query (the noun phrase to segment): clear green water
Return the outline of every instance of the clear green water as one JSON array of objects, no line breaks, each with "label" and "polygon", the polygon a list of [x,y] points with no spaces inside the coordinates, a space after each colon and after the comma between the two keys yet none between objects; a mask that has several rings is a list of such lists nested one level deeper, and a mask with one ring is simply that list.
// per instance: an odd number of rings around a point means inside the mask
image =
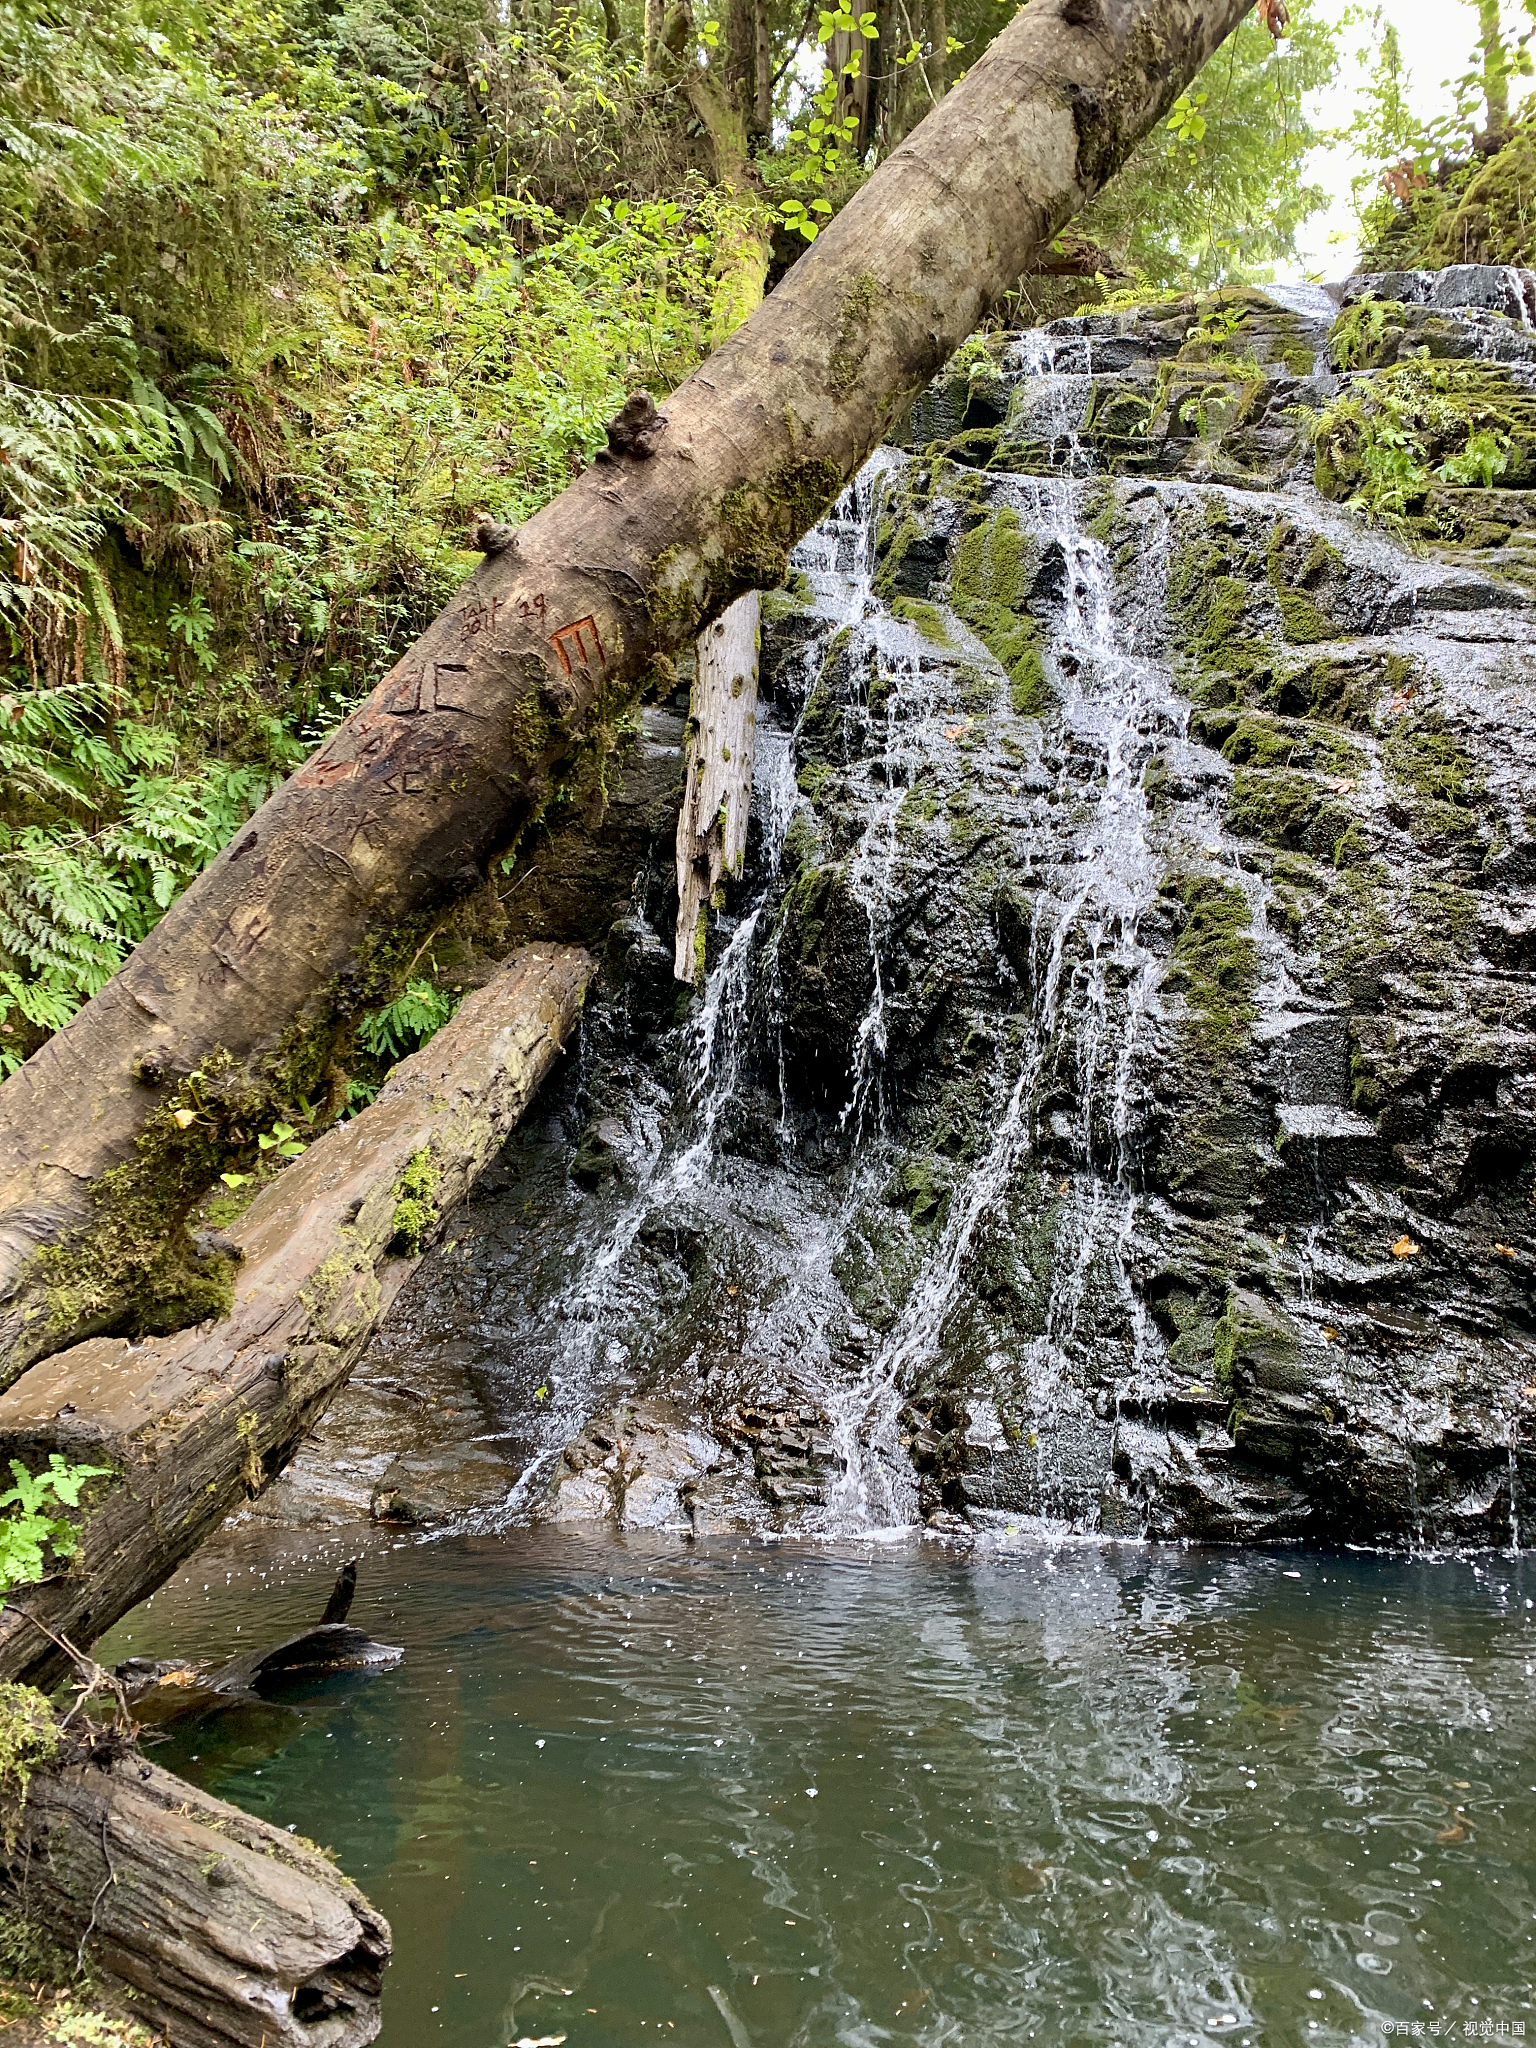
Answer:
[{"label": "clear green water", "polygon": [[[662,1546],[533,1532],[397,1548],[366,1560],[355,1619],[409,1651],[396,1672],[318,1682],[290,1704],[201,1729],[158,1752],[164,1761],[259,1813],[328,1844],[393,1921],[398,1946],[386,1994],[385,2048],[480,2048],[564,2033],[574,2048],[991,2044],[1377,2043],[1414,2019],[1430,2030],[1531,2029],[1536,1927],[1536,1571],[1524,1559],[1429,1563],[1058,1547],[959,1558],[927,1545],[871,1552]],[[335,1566],[312,1564],[272,1581],[191,1572],[116,1633],[114,1649],[226,1652],[315,1616]]]}]

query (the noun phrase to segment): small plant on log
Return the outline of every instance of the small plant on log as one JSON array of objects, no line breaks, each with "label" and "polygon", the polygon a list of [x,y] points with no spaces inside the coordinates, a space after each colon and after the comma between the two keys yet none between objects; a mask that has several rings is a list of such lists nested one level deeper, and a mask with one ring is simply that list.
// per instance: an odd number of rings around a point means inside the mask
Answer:
[{"label": "small plant on log", "polygon": [[438,1217],[436,1198],[438,1174],[429,1152],[423,1149],[414,1154],[400,1173],[395,1188],[396,1202],[393,1214],[393,1241],[412,1257],[419,1256]]},{"label": "small plant on log", "polygon": [[[10,1461],[15,1484],[0,1496],[0,1508],[13,1511],[0,1520],[0,1594],[15,1585],[34,1583],[43,1577],[48,1563],[46,1552],[51,1549],[55,1561],[66,1561],[78,1547],[78,1531],[68,1518],[55,1512],[58,1506],[75,1508],[88,1480],[109,1475],[110,1467],[69,1464],[60,1452],[52,1452],[47,1470],[33,1475],[18,1459]],[[4,1757],[0,1754],[0,1777],[5,1773]]]}]

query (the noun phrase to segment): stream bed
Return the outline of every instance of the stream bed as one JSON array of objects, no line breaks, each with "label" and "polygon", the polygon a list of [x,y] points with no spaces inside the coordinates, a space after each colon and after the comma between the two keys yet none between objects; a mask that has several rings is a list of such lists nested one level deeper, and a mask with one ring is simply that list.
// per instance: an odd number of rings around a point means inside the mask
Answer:
[{"label": "stream bed", "polygon": [[[407,1652],[396,1670],[318,1680],[177,1734],[154,1755],[201,1785],[327,1845],[393,1923],[397,1946],[386,1986],[384,2048],[568,2040],[572,2048],[811,2048],[957,2044],[1374,2043],[1401,2035],[1509,2039],[1536,2025],[1536,1568],[1522,1555],[1453,1560],[1205,1551],[1008,1534],[964,1557],[940,1544],[679,1543],[663,1536],[541,1528],[380,1547],[365,1556],[353,1620]],[[239,1547],[200,1559],[108,1637],[101,1654],[228,1655],[316,1619],[340,1556],[275,1562],[269,1544],[254,1567]]]}]

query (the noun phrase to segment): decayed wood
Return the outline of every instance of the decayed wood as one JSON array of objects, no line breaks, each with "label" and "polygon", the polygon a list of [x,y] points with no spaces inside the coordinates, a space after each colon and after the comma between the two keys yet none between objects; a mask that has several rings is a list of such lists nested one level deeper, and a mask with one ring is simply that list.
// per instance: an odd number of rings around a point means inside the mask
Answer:
[{"label": "decayed wood", "polygon": [[351,2048],[372,2041],[379,2030],[381,1979],[393,1943],[389,1925],[345,1876],[318,1850],[151,1765],[135,1750],[112,1743],[108,1760],[47,1766],[33,1773],[24,1803],[5,1815],[15,1841],[6,1858],[5,1903],[72,1950],[82,1942],[102,1968],[136,1989],[135,2016],[165,2031],[174,2048]]},{"label": "decayed wood", "polygon": [[582,744],[600,747],[615,715],[739,594],[780,581],[788,547],[810,527],[923,385],[1104,183],[1246,12],[1250,0],[1030,0],[965,77],[906,138],[757,310],[668,401],[664,427],[616,434],[612,451],[493,553],[354,715],[268,803],[170,911],[105,989],[0,1089],[0,1286],[10,1285],[31,1251],[88,1218],[91,1183],[131,1152],[157,1097],[146,1075],[183,1072],[217,1048],[258,1064],[352,964],[369,937],[473,884],[540,808]]},{"label": "decayed wood", "polygon": [[760,598],[755,590],[738,599],[698,638],[696,678],[686,743],[686,790],[677,828],[676,859],[679,898],[674,969],[677,980],[696,981],[703,965],[703,921],[723,874],[740,875],[745,855],[755,751],[760,612]]},{"label": "decayed wood", "polygon": [[[228,1319],[137,1344],[96,1337],[38,1365],[0,1398],[0,1458],[44,1464],[52,1451],[120,1473],[84,1516],[80,1549],[67,1574],[13,1592],[0,1618],[0,1676],[46,1682],[60,1670],[59,1653],[30,1616],[84,1647],[169,1576],[231,1509],[274,1477],[335,1394],[429,1241],[515,1125],[576,1020],[593,964],[580,948],[533,945],[522,950],[423,1049],[395,1069],[375,1102],[354,1119],[331,1129],[262,1191],[226,1237],[242,1258]],[[415,1253],[401,1243],[400,1178],[426,1155],[434,1180],[430,1203],[408,1217],[420,1235]]]}]

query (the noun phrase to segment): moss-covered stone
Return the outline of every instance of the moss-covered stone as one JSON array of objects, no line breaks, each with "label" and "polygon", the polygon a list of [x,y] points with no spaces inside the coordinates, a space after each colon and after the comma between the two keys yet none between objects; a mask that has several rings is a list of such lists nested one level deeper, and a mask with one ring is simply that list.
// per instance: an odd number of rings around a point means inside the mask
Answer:
[{"label": "moss-covered stone", "polygon": [[1226,815],[1231,830],[1278,848],[1303,851],[1332,861],[1352,822],[1349,814],[1319,780],[1310,775],[1273,769],[1243,768],[1235,774]]},{"label": "moss-covered stone", "polygon": [[1441,207],[1425,242],[1425,253],[1430,266],[1466,263],[1529,265],[1536,250],[1536,131],[1528,124],[1512,130],[1503,146],[1472,174],[1450,203]]},{"label": "moss-covered stone", "polygon": [[1199,875],[1168,884],[1166,891],[1184,912],[1164,985],[1186,996],[1194,1036],[1207,1051],[1217,1053],[1237,1042],[1258,1013],[1253,999],[1257,985],[1258,959],[1247,898],[1239,887]]},{"label": "moss-covered stone", "polygon": [[980,638],[1008,674],[1012,707],[1019,716],[1041,716],[1056,702],[1046,674],[1040,626],[1026,609],[1029,591],[1039,566],[1039,547],[1011,508],[1004,508],[970,528],[961,541],[951,576],[950,601],[952,609]]}]

